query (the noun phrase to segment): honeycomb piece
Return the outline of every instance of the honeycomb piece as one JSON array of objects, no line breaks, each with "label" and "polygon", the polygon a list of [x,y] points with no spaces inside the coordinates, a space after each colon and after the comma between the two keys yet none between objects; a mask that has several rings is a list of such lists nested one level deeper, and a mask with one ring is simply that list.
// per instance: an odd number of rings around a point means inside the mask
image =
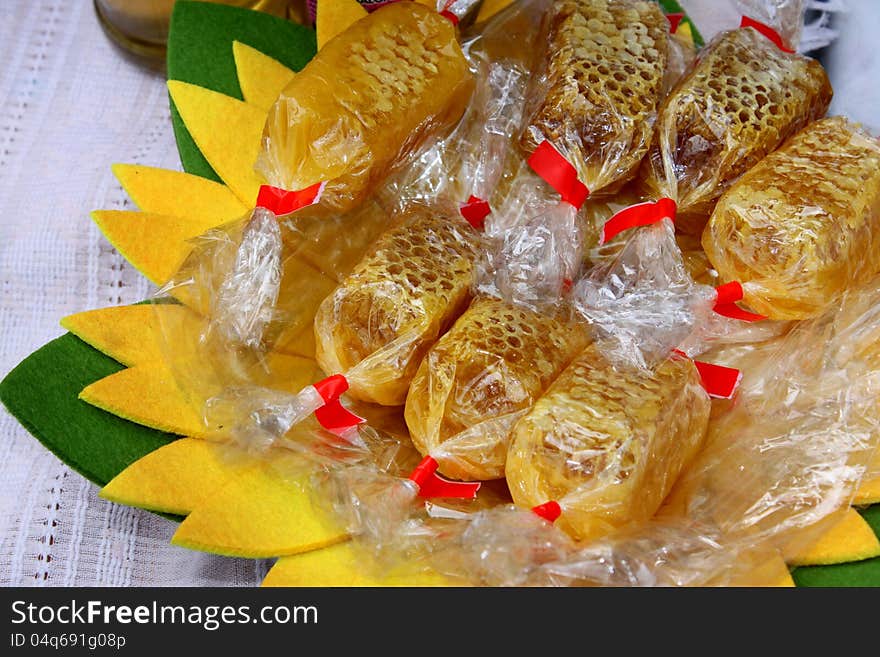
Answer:
[{"label": "honeycomb piece", "polygon": [[464,310],[469,302],[478,234],[451,208],[447,210],[414,205],[406,211],[398,224],[383,235],[343,282],[322,303],[315,317],[316,359],[327,373],[346,372],[350,385],[349,394],[358,399],[386,405],[403,405],[410,382],[427,350]]},{"label": "honeycomb piece", "polygon": [[460,118],[470,97],[472,78],[451,22],[417,3],[407,2],[380,8],[329,42],[287,86],[270,111],[264,131],[257,167],[269,183],[288,189],[301,189],[321,181],[328,182],[318,203],[334,210],[348,210],[359,202],[433,129],[452,125]]},{"label": "honeycomb piece", "polygon": [[547,18],[549,30],[543,75],[536,81],[528,125],[521,137],[521,147],[529,154],[546,138],[576,167],[579,177],[593,194],[634,176],[639,163],[649,148],[662,92],[668,52],[668,23],[656,2],[629,0],[562,0],[554,3]]},{"label": "honeycomb piece", "polygon": [[555,499],[564,510],[557,524],[577,539],[595,538],[627,523],[652,517],[679,475],[700,449],[708,427],[710,404],[693,361],[682,359],[667,359],[653,371],[615,368],[594,344],[581,353],[513,429],[505,473],[515,503],[528,508]]},{"label": "honeycomb piece", "polygon": [[703,246],[723,281],[738,280],[743,283],[745,303],[760,313],[775,319],[802,319],[817,316],[846,289],[865,283],[880,268],[880,143],[842,117],[832,117],[811,124],[743,176],[720,200],[703,235]]},{"label": "honeycomb piece", "polygon": [[514,421],[525,412],[587,341],[584,329],[492,297],[479,297],[427,354],[411,384],[406,403],[405,416],[414,443],[421,453],[434,455],[443,474],[458,479],[494,479],[503,477],[509,434]]},{"label": "honeycomb piece", "polygon": [[655,139],[638,175],[644,192],[649,198],[672,197],[678,204],[677,228],[686,232],[699,234],[719,197],[735,180],[781,144],[785,139],[825,113],[831,100],[832,90],[826,73],[818,62],[800,55],[785,53],[751,27],[722,33],[703,51],[697,65],[665,100],[660,109]]}]

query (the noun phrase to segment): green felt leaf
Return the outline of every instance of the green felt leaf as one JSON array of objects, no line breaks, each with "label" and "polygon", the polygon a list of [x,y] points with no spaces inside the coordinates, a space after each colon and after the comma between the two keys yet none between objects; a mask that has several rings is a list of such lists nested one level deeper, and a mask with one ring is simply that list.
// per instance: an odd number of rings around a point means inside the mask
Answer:
[{"label": "green felt leaf", "polygon": [[18,421],[46,447],[72,468],[101,487],[130,464],[154,450],[174,440],[176,436],[131,423],[79,400],[78,395],[85,386],[123,369],[122,365],[68,333],[46,345],[26,358],[0,382],[0,400]]},{"label": "green felt leaf", "polygon": [[[277,60],[294,71],[301,70],[316,52],[315,30],[271,15],[240,8],[209,3],[180,0],[175,5],[171,19],[167,52],[167,79],[180,80],[242,99],[233,57],[232,42],[236,40],[246,44]],[[171,105],[172,123],[182,164],[185,171],[220,182],[219,178],[202,155],[183,123],[172,101]]]},{"label": "green felt leaf", "polygon": [[[811,587],[880,587],[880,557],[870,559],[858,562],[826,566],[808,567],[796,568],[792,573],[796,586]],[[880,538],[880,504],[859,511],[878,536]]]}]

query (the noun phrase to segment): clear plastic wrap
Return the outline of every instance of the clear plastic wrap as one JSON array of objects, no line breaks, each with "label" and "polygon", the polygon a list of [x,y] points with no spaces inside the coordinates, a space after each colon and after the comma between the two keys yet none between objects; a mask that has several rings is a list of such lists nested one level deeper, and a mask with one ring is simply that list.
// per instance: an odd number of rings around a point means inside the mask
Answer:
[{"label": "clear plastic wrap", "polygon": [[770,28],[779,35],[783,43],[788,47],[793,49],[798,46],[804,23],[804,16],[806,9],[806,0],[735,0],[735,4],[739,14],[757,21]]},{"label": "clear plastic wrap", "polygon": [[585,331],[571,323],[494,297],[478,297],[445,335],[429,351],[411,384],[406,404],[405,415],[413,442],[421,453],[433,456],[439,463],[442,474],[458,479],[495,479],[503,476],[510,431],[515,421],[528,410],[541,393],[587,342]]},{"label": "clear plastic wrap", "polygon": [[349,383],[349,394],[355,398],[385,405],[403,405],[410,382],[425,353],[467,307],[473,282],[473,269],[480,239],[476,231],[460,216],[457,207],[410,205],[390,230],[383,234],[345,280],[323,301],[315,317],[316,359],[326,373],[344,373]]},{"label": "clear plastic wrap", "polygon": [[684,468],[691,462],[701,446],[708,426],[710,403],[693,361],[672,357],[649,370],[614,365],[597,345],[591,345],[568,366],[526,415],[514,425],[505,473],[515,504],[529,508],[552,500],[558,503],[562,512],[557,524],[580,541],[596,538],[628,523],[647,520],[654,515]]},{"label": "clear plastic wrap", "polygon": [[470,100],[472,77],[450,21],[418,3],[407,2],[390,5],[377,10],[328,43],[286,87],[270,111],[256,168],[271,185],[295,191],[326,181],[320,205],[338,211],[349,210],[369,196],[396,165],[400,165],[432,130],[456,124]]},{"label": "clear plastic wrap", "polygon": [[578,177],[593,195],[600,192],[612,192],[635,173],[650,144],[659,103],[662,97],[668,52],[669,24],[656,2],[637,0],[563,0],[552,3],[545,18],[544,62],[530,89],[526,114],[527,124],[519,141],[525,153],[531,153],[546,139],[576,168]]},{"label": "clear plastic wrap", "polygon": [[462,203],[473,197],[484,200],[490,200],[503,171],[511,149],[513,136],[520,130],[525,94],[535,57],[532,51],[511,45],[532,42],[539,37],[541,18],[547,0],[530,0],[496,17],[477,34],[463,43],[463,52],[475,77],[475,87],[471,101],[455,129],[449,135],[439,135],[417,155],[411,164],[397,174],[383,192],[385,203],[391,207],[398,207],[412,201],[430,202],[443,197]]},{"label": "clear plastic wrap", "polygon": [[654,199],[670,197],[678,204],[677,228],[686,232],[701,232],[718,198],[735,180],[802,127],[825,114],[832,96],[831,86],[823,68],[818,62],[800,55],[783,52],[769,39],[752,28],[742,28],[720,34],[700,52],[697,64],[667,97],[660,108],[655,139],[638,175],[644,196]]},{"label": "clear plastic wrap", "polygon": [[[617,586],[774,585],[784,573],[782,557],[793,556],[823,533],[849,502],[880,441],[880,411],[876,402],[880,388],[880,372],[874,339],[880,330],[880,278],[844,296],[843,305],[767,344],[746,374],[736,402],[711,423],[705,445],[676,483],[657,514],[652,519],[631,522],[596,540],[570,543],[561,529],[526,509],[503,506],[476,513],[446,531],[446,547],[432,547],[432,567],[444,572],[466,573],[471,582],[498,585],[612,585]],[[636,409],[645,397],[638,391],[638,402],[618,411],[622,417],[639,417]],[[550,390],[572,394],[562,380]],[[610,379],[601,393],[620,384]],[[630,478],[615,485],[626,491]]]},{"label": "clear plastic wrap", "polygon": [[744,175],[720,200],[703,235],[703,246],[722,280],[735,279],[742,282],[746,301],[758,311],[777,319],[802,319],[817,316],[846,289],[861,284],[880,270],[880,247],[877,242],[880,231],[880,142],[842,117],[833,117],[812,123]]},{"label": "clear plastic wrap", "polygon": [[722,299],[718,288],[695,282],[679,245],[672,222],[665,218],[659,222],[625,233],[602,255],[594,256],[596,263],[574,286],[570,298],[576,316],[591,327],[595,341],[602,343],[603,353],[612,361],[630,368],[652,369],[677,349],[693,358],[718,343],[759,341],[777,335],[786,328],[779,323],[756,322],[760,317]]},{"label": "clear plastic wrap", "polygon": [[550,312],[562,299],[582,269],[586,224],[575,208],[567,203],[557,201],[541,214],[532,217],[498,235],[485,251],[479,262],[476,280],[478,293],[505,299],[538,312]]}]

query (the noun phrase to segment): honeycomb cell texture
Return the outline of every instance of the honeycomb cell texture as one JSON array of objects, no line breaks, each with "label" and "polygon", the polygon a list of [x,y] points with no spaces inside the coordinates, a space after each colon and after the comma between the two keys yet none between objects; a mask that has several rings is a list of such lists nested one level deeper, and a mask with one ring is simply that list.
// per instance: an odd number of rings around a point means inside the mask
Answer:
[{"label": "honeycomb cell texture", "polygon": [[738,280],[743,284],[745,302],[757,311],[775,319],[803,319],[818,316],[846,290],[866,282],[880,270],[880,142],[842,117],[833,117],[814,122],[744,175],[719,201],[701,239],[707,255],[723,281]]},{"label": "honeycomb cell texture", "polygon": [[711,406],[693,362],[686,359],[667,360],[652,371],[614,367],[595,344],[576,357],[528,413],[514,426],[506,467],[506,477],[515,502],[528,508],[555,499],[564,511],[557,524],[578,539],[593,539],[629,522],[650,518],[657,510],[678,476],[695,455],[705,436]]},{"label": "honeycomb cell texture", "polygon": [[442,473],[458,479],[493,479],[503,477],[509,433],[514,421],[525,412],[586,342],[585,328],[491,297],[479,297],[427,354],[414,378],[407,397],[405,415],[414,444],[424,455],[429,453],[437,459]]},{"label": "honeycomb cell texture", "polygon": [[388,405],[402,405],[410,382],[425,352],[468,305],[478,242],[477,233],[452,208],[446,209],[415,205],[404,212],[397,224],[383,235],[343,282],[321,304],[315,318],[315,330],[318,362],[327,373],[349,372],[350,394],[357,399]]},{"label": "honeycomb cell texture", "polygon": [[790,136],[826,113],[833,92],[826,74],[819,62],[800,55],[785,53],[753,28],[743,28],[720,34],[700,55],[699,62],[669,95],[660,108],[655,140],[639,174],[645,194],[653,199],[668,196],[677,201],[679,214],[676,224],[679,229],[694,234],[700,233],[718,198],[732,183]]},{"label": "honeycomb cell texture", "polygon": [[543,74],[537,79],[530,104],[530,121],[521,138],[522,148],[529,154],[546,138],[577,168],[579,177],[593,194],[633,177],[650,144],[662,91],[668,51],[668,23],[656,2],[625,0],[564,0],[553,3],[548,16],[548,35]]}]

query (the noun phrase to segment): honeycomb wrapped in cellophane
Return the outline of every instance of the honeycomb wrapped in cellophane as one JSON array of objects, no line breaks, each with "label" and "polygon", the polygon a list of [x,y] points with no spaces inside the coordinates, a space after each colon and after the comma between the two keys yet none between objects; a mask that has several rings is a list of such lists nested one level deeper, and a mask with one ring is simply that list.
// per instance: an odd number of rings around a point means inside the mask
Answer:
[{"label": "honeycomb wrapped in cellophane", "polygon": [[638,174],[643,192],[649,198],[671,197],[678,205],[677,227],[685,232],[700,233],[718,198],[735,180],[802,127],[825,114],[831,100],[832,90],[826,73],[818,62],[804,56],[785,52],[753,28],[748,27],[721,33],[700,52],[698,62],[660,106],[654,142]]},{"label": "honeycomb wrapped in cellophane", "polygon": [[427,354],[414,378],[407,397],[405,415],[413,442],[422,453],[431,455],[438,461],[442,474],[458,479],[494,479],[503,477],[510,430],[518,417],[525,413],[586,342],[585,331],[569,322],[493,297],[479,297]]},{"label": "honeycomb wrapped in cellophane", "polygon": [[325,298],[315,317],[316,353],[317,361],[326,373],[345,373],[350,386],[349,393],[353,398],[385,405],[403,405],[410,382],[425,353],[465,309],[469,303],[479,242],[478,234],[459,214],[456,207],[414,205],[402,212],[394,227],[381,236],[345,280]]},{"label": "honeycomb wrapped in cellophane", "polygon": [[779,319],[802,319],[817,316],[846,289],[861,284],[880,270],[880,142],[841,116],[814,122],[745,174],[719,201],[703,235],[703,247],[722,280],[740,280],[748,304],[765,315]]},{"label": "honeycomb wrapped in cellophane", "polygon": [[[820,121],[832,94],[821,65],[784,51],[752,27],[723,33],[693,60],[655,2],[636,0],[522,0],[485,22],[458,24],[416,3],[401,2],[379,9],[333,38],[284,91],[269,116],[258,168],[272,184],[292,191],[326,182],[314,204],[281,217],[264,207],[201,239],[170,291],[202,314],[202,324],[187,344],[170,348],[178,380],[188,386],[210,436],[248,447],[290,447],[311,474],[316,507],[332,513],[362,552],[364,571],[435,573],[445,583],[521,585],[592,584],[768,584],[779,580],[782,561],[823,531],[847,503],[880,435],[877,285],[855,289],[880,268],[871,234],[878,219],[880,146],[841,120]],[[726,402],[710,403],[712,362],[691,361],[696,355],[744,368]],[[754,15],[793,38],[789,0],[742,0],[768,9]],[[748,308],[782,319],[827,314],[805,322],[768,322],[729,301],[716,285],[742,281]],[[702,247],[695,236],[718,201]],[[792,315],[791,308],[812,304],[810,314]]]},{"label": "honeycomb wrapped in cellophane", "polygon": [[575,358],[525,416],[514,425],[505,473],[515,503],[528,508],[554,500],[562,507],[558,525],[579,540],[594,539],[628,523],[652,518],[679,475],[700,449],[708,425],[710,404],[692,360],[670,357],[650,370],[617,366],[594,344]]},{"label": "honeycomb wrapped in cellophane", "polygon": [[300,190],[319,183],[326,183],[319,201],[323,207],[346,211],[364,200],[396,166],[402,163],[433,129],[456,124],[469,102],[473,80],[450,21],[418,3],[404,2],[383,7],[359,21],[325,45],[312,61],[291,80],[271,109],[264,130],[257,168],[270,184],[289,190]]},{"label": "honeycomb wrapped in cellophane", "polygon": [[526,123],[520,141],[523,150],[530,154],[546,139],[576,168],[579,178],[592,194],[613,190],[633,175],[651,142],[658,105],[661,100],[668,56],[669,24],[656,2],[640,0],[561,0],[551,5],[545,17],[546,37],[542,40],[543,62],[529,93]]}]

